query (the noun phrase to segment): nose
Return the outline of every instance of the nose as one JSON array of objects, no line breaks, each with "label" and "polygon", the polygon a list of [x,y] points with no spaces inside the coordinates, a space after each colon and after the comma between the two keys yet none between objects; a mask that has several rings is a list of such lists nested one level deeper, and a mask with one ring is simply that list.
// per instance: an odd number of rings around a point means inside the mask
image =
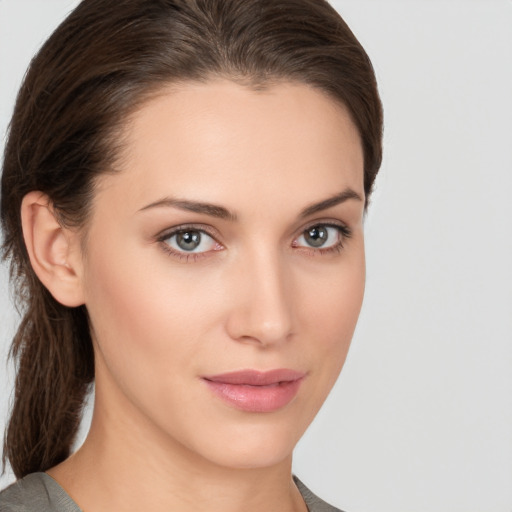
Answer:
[{"label": "nose", "polygon": [[263,347],[270,347],[287,341],[292,333],[292,306],[293,306],[291,285],[287,270],[277,254],[260,253],[238,265],[231,276],[230,303],[231,305],[227,320],[227,331],[231,338],[241,342],[258,344]]}]

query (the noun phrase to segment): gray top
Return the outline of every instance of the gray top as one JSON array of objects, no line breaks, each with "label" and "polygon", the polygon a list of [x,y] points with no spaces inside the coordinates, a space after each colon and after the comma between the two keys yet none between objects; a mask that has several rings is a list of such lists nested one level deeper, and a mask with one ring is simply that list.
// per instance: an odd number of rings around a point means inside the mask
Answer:
[{"label": "gray top", "polygon": [[[82,512],[80,508],[54,479],[45,473],[33,473],[16,482],[0,493],[0,512]],[[294,480],[306,503],[309,512],[341,512],[340,510],[324,502],[310,491],[295,475]]]}]

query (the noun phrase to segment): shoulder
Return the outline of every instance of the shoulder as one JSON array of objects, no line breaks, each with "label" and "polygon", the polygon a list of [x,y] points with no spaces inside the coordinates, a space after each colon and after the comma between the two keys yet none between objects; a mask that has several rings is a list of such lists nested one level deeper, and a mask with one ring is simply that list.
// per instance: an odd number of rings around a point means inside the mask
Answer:
[{"label": "shoulder", "polygon": [[80,512],[80,510],[67,494],[63,490],[50,476],[44,473],[33,473],[19,480],[1,492],[0,493],[0,512]]},{"label": "shoulder", "polygon": [[309,512],[342,512],[341,510],[327,503],[321,499],[317,496],[310,490],[294,475],[294,480],[308,508]]},{"label": "shoulder", "polygon": [[51,493],[47,492],[49,483],[45,478],[51,478],[43,473],[33,473],[19,480],[8,487],[0,493],[0,512],[50,512],[56,510],[52,507],[51,500]]}]

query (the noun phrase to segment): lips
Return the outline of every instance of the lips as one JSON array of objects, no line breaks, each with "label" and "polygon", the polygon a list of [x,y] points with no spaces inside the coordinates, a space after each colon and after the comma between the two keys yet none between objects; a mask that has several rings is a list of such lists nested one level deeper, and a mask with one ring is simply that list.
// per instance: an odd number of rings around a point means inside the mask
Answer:
[{"label": "lips", "polygon": [[305,376],[303,372],[287,369],[277,369],[263,372],[254,370],[246,370],[203,377],[204,381],[215,395],[229,405],[246,412],[271,412],[279,410],[291,402],[296,395]]}]

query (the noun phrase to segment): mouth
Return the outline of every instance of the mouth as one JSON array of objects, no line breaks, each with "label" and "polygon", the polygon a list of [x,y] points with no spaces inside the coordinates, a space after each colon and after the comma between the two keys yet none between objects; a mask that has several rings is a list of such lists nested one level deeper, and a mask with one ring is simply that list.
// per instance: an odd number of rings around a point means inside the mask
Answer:
[{"label": "mouth", "polygon": [[269,371],[246,370],[202,377],[203,381],[208,385],[213,394],[229,405],[237,409],[248,412],[271,412],[279,410],[291,402],[297,394],[301,384],[305,377],[306,373],[288,369],[277,369]]}]

